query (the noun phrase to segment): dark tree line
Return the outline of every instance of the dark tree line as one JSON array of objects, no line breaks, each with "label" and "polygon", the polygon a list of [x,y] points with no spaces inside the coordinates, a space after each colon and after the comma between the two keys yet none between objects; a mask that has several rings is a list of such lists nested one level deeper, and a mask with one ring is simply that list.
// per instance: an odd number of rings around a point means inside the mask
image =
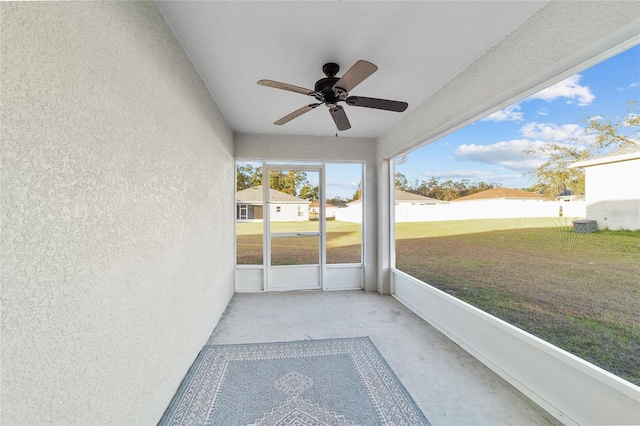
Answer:
[{"label": "dark tree line", "polygon": [[[402,173],[395,173],[395,185],[396,189],[421,195],[441,200],[448,201],[488,189],[500,187],[500,184],[480,182],[473,182],[467,179],[457,181],[449,180],[443,181],[439,178],[433,177],[427,180],[420,181],[417,179],[410,183]],[[308,200],[317,201],[319,197],[318,186],[310,185],[306,173],[302,171],[272,171],[270,177],[270,187],[279,191]],[[237,191],[263,185],[263,172],[262,167],[254,167],[249,164],[237,166]],[[361,182],[351,198],[337,197],[326,199],[329,204],[341,205],[362,198]]]},{"label": "dark tree line", "polygon": [[440,180],[442,178],[432,177],[427,180],[420,180],[416,179],[410,183],[407,178],[401,173],[395,173],[395,187],[399,190],[445,201],[449,201],[486,190],[503,186],[498,183],[474,182],[468,179],[463,179],[458,181],[450,180]]},{"label": "dark tree line", "polygon": [[350,202],[361,199],[362,195],[361,183],[358,183],[357,189],[354,193],[350,198],[346,198],[341,196],[336,196],[332,198],[327,198],[326,202],[335,206],[343,206]]},{"label": "dark tree line", "polygon": [[[468,179],[463,179],[459,181],[444,180],[434,177],[421,181],[417,179],[410,183],[402,173],[395,173],[395,187],[400,190],[425,196],[444,201],[450,201],[461,197],[493,188],[498,188],[502,184],[481,182],[473,182]],[[276,190],[311,201],[317,201],[319,197],[319,190],[317,185],[310,185],[306,173],[302,171],[272,171],[270,177],[270,187]],[[263,185],[263,172],[262,167],[254,167],[249,164],[237,166],[237,191]],[[360,199],[362,194],[360,182],[352,197],[348,198],[338,197],[327,199],[328,203],[340,205]]]}]

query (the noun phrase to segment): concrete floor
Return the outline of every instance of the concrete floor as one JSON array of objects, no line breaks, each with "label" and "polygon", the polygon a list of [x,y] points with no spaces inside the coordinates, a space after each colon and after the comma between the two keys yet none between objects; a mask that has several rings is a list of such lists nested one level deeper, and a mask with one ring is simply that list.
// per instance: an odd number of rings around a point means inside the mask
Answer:
[{"label": "concrete floor", "polygon": [[327,292],[248,293],[235,295],[209,339],[208,344],[248,343],[369,336],[425,415],[433,425],[554,425],[559,424],[554,418],[458,346],[390,296],[360,291]]}]

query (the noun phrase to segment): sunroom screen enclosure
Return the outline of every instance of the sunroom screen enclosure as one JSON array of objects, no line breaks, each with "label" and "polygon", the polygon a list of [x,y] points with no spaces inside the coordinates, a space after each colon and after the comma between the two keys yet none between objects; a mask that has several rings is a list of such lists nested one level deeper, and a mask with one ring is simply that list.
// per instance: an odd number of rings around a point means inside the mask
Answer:
[{"label": "sunroom screen enclosure", "polygon": [[[363,250],[362,215],[354,220],[350,216],[341,221],[340,208],[327,220],[327,174],[332,178],[331,182],[348,176],[360,181],[357,185],[353,184],[353,198],[362,198],[362,165],[349,163],[288,164],[264,162],[256,168],[238,161],[238,181],[250,180],[243,174],[252,173],[251,182],[246,185],[256,185],[236,192],[236,290],[240,292],[251,291],[325,290],[358,289],[363,287]],[[333,188],[328,191],[333,202],[345,200]],[[314,214],[310,214],[311,199],[315,203]]]}]

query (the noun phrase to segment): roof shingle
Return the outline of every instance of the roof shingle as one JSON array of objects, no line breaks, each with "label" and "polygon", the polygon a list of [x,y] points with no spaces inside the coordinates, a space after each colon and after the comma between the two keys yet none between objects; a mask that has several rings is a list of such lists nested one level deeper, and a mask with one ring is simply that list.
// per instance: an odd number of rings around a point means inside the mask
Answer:
[{"label": "roof shingle", "polygon": [[[236,192],[236,201],[242,203],[263,203],[263,185],[258,186],[246,189]],[[309,204],[310,201],[297,197],[270,188],[270,198],[272,202],[302,204]]]}]

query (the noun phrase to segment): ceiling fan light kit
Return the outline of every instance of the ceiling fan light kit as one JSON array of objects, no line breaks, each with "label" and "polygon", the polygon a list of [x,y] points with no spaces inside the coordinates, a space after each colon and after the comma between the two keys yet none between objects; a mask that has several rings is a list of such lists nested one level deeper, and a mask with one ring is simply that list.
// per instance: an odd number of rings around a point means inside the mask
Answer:
[{"label": "ceiling fan light kit", "polygon": [[351,125],[344,109],[338,102],[344,102],[350,106],[362,107],[397,112],[404,112],[409,105],[405,102],[357,96],[349,96],[349,92],[377,70],[377,66],[367,61],[359,60],[341,77],[336,77],[340,69],[337,63],[327,63],[323,65],[322,70],[326,77],[321,79],[316,82],[313,90],[271,80],[261,80],[256,83],[263,86],[280,89],[314,97],[319,103],[310,104],[295,111],[274,122],[275,125],[282,125],[323,104],[327,106],[330,114],[338,130],[342,131],[350,129]]}]

